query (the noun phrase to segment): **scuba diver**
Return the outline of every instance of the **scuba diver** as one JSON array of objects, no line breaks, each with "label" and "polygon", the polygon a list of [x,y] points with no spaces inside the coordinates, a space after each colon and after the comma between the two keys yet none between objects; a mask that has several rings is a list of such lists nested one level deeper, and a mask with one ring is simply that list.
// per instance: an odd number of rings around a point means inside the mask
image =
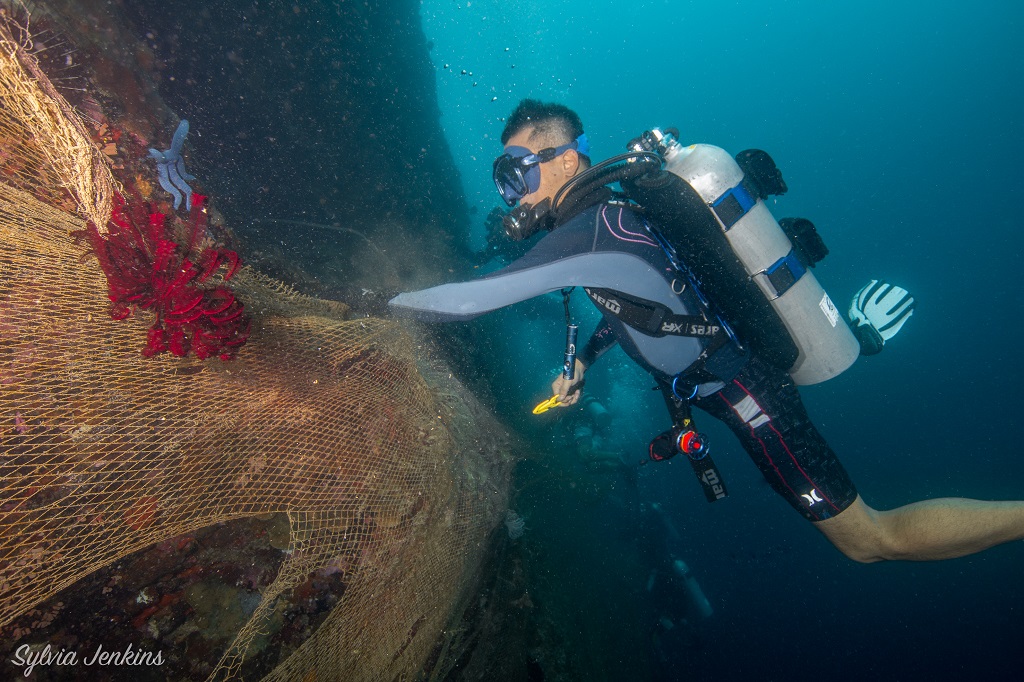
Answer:
[{"label": "scuba diver", "polygon": [[568,429],[571,433],[573,448],[579,460],[586,469],[593,471],[622,469],[626,467],[619,453],[607,447],[607,430],[611,421],[611,414],[603,404],[591,395],[586,395],[577,403],[583,408],[574,412],[568,421]]},{"label": "scuba diver", "polygon": [[[772,488],[852,561],[947,559],[1024,537],[1024,501],[993,502],[947,498],[918,502],[887,511],[873,509],[864,501],[839,459],[809,419],[796,384],[816,383],[846,370],[860,350],[877,351],[900,330],[912,311],[913,299],[903,290],[878,280],[859,291],[851,306],[851,332],[782,229],[769,213],[762,199],[785,190],[780,175],[763,152],[742,153],[738,162],[713,146],[680,146],[672,132],[651,131],[629,145],[631,152],[592,166],[580,117],[566,106],[523,99],[507,120],[501,139],[504,149],[493,165],[494,180],[503,199],[514,210],[504,219],[507,234],[517,240],[548,231],[529,252],[508,266],[479,279],[398,295],[388,303],[395,314],[426,321],[464,320],[539,295],[581,286],[604,318],[578,357],[571,324],[564,373],[552,383],[551,407],[568,407],[580,401],[585,373],[615,343],[658,382],[672,418],[672,427],[650,443],[650,459],[663,460],[682,453],[690,460],[709,502],[726,496],[725,486],[707,451],[706,439],[695,429],[691,412],[694,405],[729,426]],[[618,182],[632,201],[622,199],[608,187]],[[768,254],[770,263],[754,264]]]},{"label": "scuba diver", "polygon": [[650,631],[657,669],[657,680],[692,679],[692,675],[685,668],[685,662],[705,644],[703,632],[706,619],[713,617],[714,609],[690,566],[682,558],[682,537],[669,515],[656,501],[641,506],[642,525],[652,531],[638,536],[643,558],[651,567],[643,590],[649,603],[653,608],[654,621]]},{"label": "scuba diver", "polygon": [[578,490],[585,490],[623,512],[631,514],[637,509],[640,503],[637,486],[640,466],[636,459],[625,456],[625,448],[619,447],[611,426],[612,415],[604,405],[592,395],[587,394],[580,399],[573,410],[559,411],[559,416],[566,415],[555,424],[565,432],[566,448],[578,469],[575,474]]}]

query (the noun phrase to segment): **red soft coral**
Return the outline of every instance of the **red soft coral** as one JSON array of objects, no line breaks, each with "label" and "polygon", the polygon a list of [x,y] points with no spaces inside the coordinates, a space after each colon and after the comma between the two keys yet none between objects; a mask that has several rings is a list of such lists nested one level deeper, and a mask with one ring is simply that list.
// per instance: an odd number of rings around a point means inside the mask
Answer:
[{"label": "red soft coral", "polygon": [[223,266],[227,266],[222,280],[228,281],[239,266],[239,258],[234,251],[202,246],[208,224],[203,195],[194,194],[187,226],[187,245],[173,240],[173,226],[179,219],[168,220],[164,214],[148,212],[140,197],[130,206],[118,195],[106,236],[100,235],[95,225],[89,223],[85,233],[108,281],[111,318],[119,321],[131,315],[133,308],[152,310],[156,317],[142,355],[149,356],[168,351],[177,356],[186,356],[191,351],[200,359],[216,356],[229,361],[249,337],[251,321],[229,287],[222,284],[214,286],[204,284]]}]

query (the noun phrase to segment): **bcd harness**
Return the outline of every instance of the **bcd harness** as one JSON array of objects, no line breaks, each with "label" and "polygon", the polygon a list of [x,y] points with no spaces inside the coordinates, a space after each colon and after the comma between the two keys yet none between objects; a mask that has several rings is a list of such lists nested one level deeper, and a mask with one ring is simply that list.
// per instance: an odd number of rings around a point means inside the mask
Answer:
[{"label": "bcd harness", "polygon": [[732,339],[742,348],[728,324],[712,310],[706,298],[702,296],[695,282],[688,272],[677,267],[677,271],[689,282],[678,291],[673,283],[673,292],[680,296],[688,285],[695,294],[700,308],[700,314],[676,314],[666,305],[606,288],[583,288],[588,296],[601,311],[611,315],[626,325],[645,335],[653,337],[677,336],[695,338],[706,340],[701,354],[696,361],[679,373],[676,378],[693,375],[701,376],[701,380],[711,379],[703,370],[707,359]]},{"label": "bcd harness", "polygon": [[[707,437],[697,431],[691,415],[691,401],[696,397],[698,384],[717,379],[705,369],[708,359],[731,340],[742,349],[743,345],[717,308],[703,293],[698,277],[678,255],[674,246],[658,228],[644,220],[649,233],[658,243],[678,275],[671,285],[673,293],[681,297],[688,287],[698,303],[699,314],[681,314],[673,312],[667,305],[606,288],[584,288],[590,299],[603,313],[611,315],[630,328],[650,337],[680,336],[701,339],[703,348],[698,358],[669,381],[658,380],[674,426],[651,441],[649,451],[650,459],[660,462],[681,453],[685,454],[708,502],[724,499],[728,493],[721,472],[711,457]],[[822,243],[817,250],[810,246],[804,251],[794,249],[762,273],[778,295],[783,295],[806,271],[805,259],[812,264],[828,252]],[[726,231],[738,222],[756,203],[761,190],[747,177],[708,206]],[[817,238],[813,223],[802,221],[786,231],[795,244],[797,228]],[[817,255],[817,259],[800,258],[811,252]]]},{"label": "bcd harness", "polygon": [[724,322],[711,311],[688,273],[681,273],[688,279],[701,306],[701,315],[687,315],[675,313],[666,305],[604,288],[583,288],[599,309],[615,317],[628,326],[651,337],[682,336],[708,340],[698,359],[668,382],[658,381],[673,421],[673,428],[654,438],[649,447],[649,457],[655,461],[664,461],[680,453],[685,454],[708,502],[714,502],[728,495],[722,475],[710,455],[708,440],[704,435],[697,432],[691,416],[690,402],[697,394],[697,383],[693,378],[712,379],[703,369],[706,360],[732,337]]},{"label": "bcd harness", "polygon": [[727,337],[721,324],[710,320],[706,314],[696,315],[686,315],[674,313],[666,305],[630,296],[614,290],[601,288],[584,288],[589,297],[601,310],[614,316],[625,324],[646,335],[654,337],[677,336],[704,338]]}]

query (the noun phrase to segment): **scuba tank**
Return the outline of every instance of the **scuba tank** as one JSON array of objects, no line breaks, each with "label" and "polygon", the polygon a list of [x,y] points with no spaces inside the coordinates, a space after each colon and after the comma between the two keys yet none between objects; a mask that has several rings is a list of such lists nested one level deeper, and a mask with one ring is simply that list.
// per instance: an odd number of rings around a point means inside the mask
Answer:
[{"label": "scuba tank", "polygon": [[682,581],[693,614],[703,619],[710,617],[714,612],[707,598],[687,564],[680,559],[673,560],[673,570]]},{"label": "scuba tank", "polygon": [[782,193],[786,188],[772,163],[781,192],[770,192],[758,185],[756,179],[746,177],[737,162],[723,149],[703,144],[681,146],[673,133],[654,129],[629,144],[634,151],[656,152],[664,160],[664,170],[621,182],[626,193],[643,208],[646,215],[696,275],[699,285],[735,328],[741,341],[752,345],[767,360],[789,372],[796,384],[815,384],[839,375],[859,357],[859,344],[834,304],[809,269],[813,262],[801,262],[802,250],[797,251],[762,199],[770,193]]}]

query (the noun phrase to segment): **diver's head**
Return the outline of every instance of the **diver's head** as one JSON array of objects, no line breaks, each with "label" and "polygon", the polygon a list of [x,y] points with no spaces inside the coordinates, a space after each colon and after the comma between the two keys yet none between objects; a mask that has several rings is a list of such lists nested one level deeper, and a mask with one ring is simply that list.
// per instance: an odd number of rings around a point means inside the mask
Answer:
[{"label": "diver's head", "polygon": [[501,137],[505,152],[494,161],[493,178],[500,194],[510,207],[519,202],[525,206],[539,206],[546,199],[550,202],[565,182],[590,165],[588,144],[579,115],[563,105],[524,99],[510,115]]}]

